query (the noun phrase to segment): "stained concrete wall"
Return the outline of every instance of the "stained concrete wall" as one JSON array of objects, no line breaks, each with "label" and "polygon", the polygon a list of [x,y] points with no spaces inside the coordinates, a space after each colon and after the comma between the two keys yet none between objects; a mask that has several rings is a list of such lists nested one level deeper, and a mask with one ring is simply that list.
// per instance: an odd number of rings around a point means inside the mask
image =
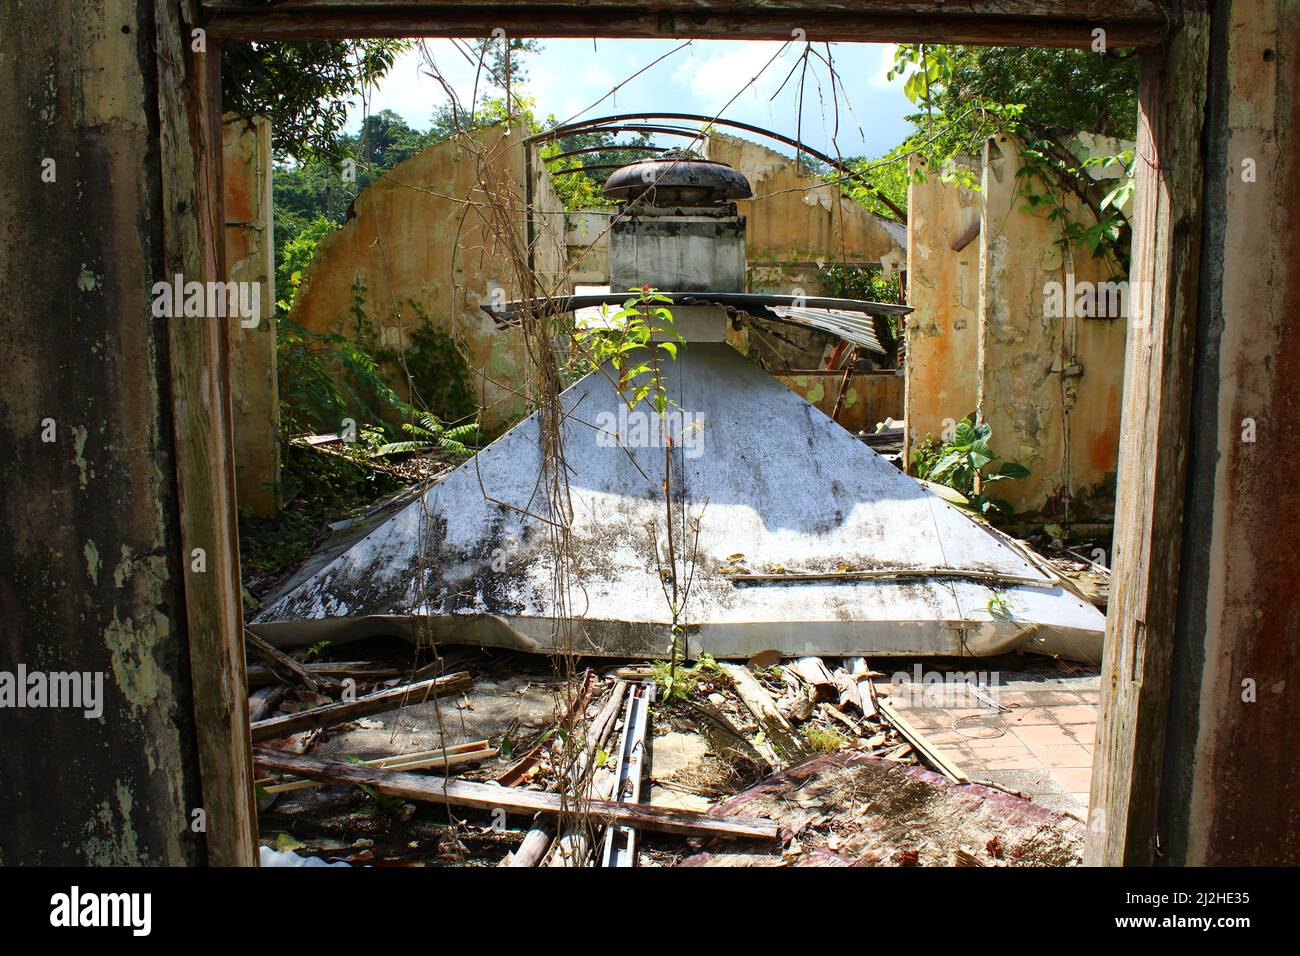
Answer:
[{"label": "stained concrete wall", "polygon": [[[296,299],[292,318],[316,333],[337,330],[352,334],[353,285],[365,286],[366,312],[383,348],[402,349],[422,310],[434,326],[461,342],[482,407],[481,423],[488,431],[496,431],[525,412],[526,353],[521,332],[499,329],[480,305],[491,303],[494,288],[508,300],[520,294],[507,249],[484,220],[489,214],[467,207],[466,203],[502,202],[513,208],[522,248],[525,169],[523,130],[494,127],[477,133],[474,150],[449,140],[416,154],[360,193],[354,202],[354,216],[322,242]],[[534,163],[535,266],[544,288],[565,293],[564,211],[544,169]],[[405,381],[394,368],[389,374],[394,387],[404,393]]]},{"label": "stained concrete wall", "polygon": [[77,672],[103,681],[99,716],[68,707],[0,707],[0,735],[6,750],[0,777],[0,865],[191,864],[205,860],[205,835],[191,829],[191,811],[203,806],[191,693],[166,321],[152,316],[151,286],[167,276],[161,232],[164,218],[156,49],[180,46],[180,30],[161,40],[170,19],[139,0],[103,0],[97,4],[7,5],[0,33],[0,81],[10,104],[0,112],[0,180],[7,184],[0,208],[0,445],[0,671]]},{"label": "stained concrete wall", "polygon": [[233,322],[229,329],[235,471],[239,504],[261,518],[271,516],[279,510],[280,422],[276,354],[275,274],[272,201],[271,127],[267,117],[255,117],[252,123],[228,116],[223,123],[223,189],[227,275],[230,282],[258,283],[261,291],[259,320],[255,327]]},{"label": "stained concrete wall", "polygon": [[1300,445],[1300,245],[1296,239],[1296,210],[1300,208],[1300,5],[1269,0],[1234,0],[1214,6],[1210,35],[1209,117],[1205,123],[1205,187],[1198,328],[1196,335],[1183,548],[1167,740],[1164,751],[1158,827],[1163,860],[1174,865],[1300,865],[1300,655],[1296,651],[1300,617],[1295,583],[1300,571],[1300,488],[1295,479],[1296,450]]},{"label": "stained concrete wall", "polygon": [[981,245],[972,231],[980,226],[981,206],[980,192],[946,181],[920,157],[912,156],[909,161],[907,260],[907,298],[914,311],[905,319],[906,369],[905,413],[907,445],[906,460],[910,460],[911,449],[929,437],[938,439],[944,434],[945,420],[956,421],[975,409],[978,395],[978,357]]},{"label": "stained concrete wall", "polygon": [[[1044,519],[1059,522],[1109,522],[1112,517],[1121,410],[1126,323],[1122,317],[1090,318],[1077,315],[1069,301],[1057,316],[1046,300],[1048,283],[1099,282],[1124,278],[1113,258],[1096,257],[1061,239],[1061,224],[1049,220],[1045,206],[1027,210],[1023,189],[1041,193],[1044,187],[1036,178],[1018,176],[1022,163],[1017,144],[1004,135],[987,142],[981,179],[980,298],[978,408],[993,429],[993,447],[1002,457],[1023,463],[1032,474],[998,488],[1024,520]],[[1064,198],[1070,220],[1087,226],[1094,221],[1074,196]]]},{"label": "stained concrete wall", "polygon": [[754,198],[736,203],[741,214],[747,217],[746,253],[748,262],[749,290],[786,294],[799,287],[809,295],[823,294],[819,265],[841,261],[856,265],[887,263],[899,269],[906,260],[904,225],[882,218],[841,195],[839,187],[803,170],[793,159],[767,147],[740,138],[714,133],[708,138],[708,158],[731,165],[745,175],[753,188]]},{"label": "stained concrete wall", "polygon": [[[906,319],[906,428],[908,453],[927,437],[942,438],[946,418],[956,421],[976,408],[993,428],[992,448],[1003,458],[1024,464],[1032,474],[997,488],[1025,522],[1107,524],[1112,520],[1121,410],[1126,322],[1116,309],[1109,318],[1088,317],[1069,291],[1081,285],[1124,279],[1112,256],[1097,257],[1062,240],[1062,225],[1048,218],[1048,205],[1030,206],[1024,190],[1042,194],[1043,186],[1034,176],[1022,176],[1019,146],[1002,135],[989,141],[978,168],[979,191],[969,190],[922,168],[922,160],[913,157],[910,169],[927,173],[923,182],[913,177],[909,191],[908,300],[916,311]],[[1065,197],[1068,220],[1089,227],[1095,220],[1078,199]],[[1128,144],[1088,137],[1082,148],[1089,154],[1113,154]]]}]

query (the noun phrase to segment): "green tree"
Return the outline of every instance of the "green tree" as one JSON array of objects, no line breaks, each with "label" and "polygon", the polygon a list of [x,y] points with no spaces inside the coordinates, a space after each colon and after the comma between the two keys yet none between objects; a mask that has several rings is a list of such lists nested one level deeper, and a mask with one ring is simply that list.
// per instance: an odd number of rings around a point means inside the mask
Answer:
[{"label": "green tree", "polygon": [[[1131,168],[1132,152],[1080,162],[1070,151],[1069,142],[1074,133],[1089,132],[1132,139],[1136,125],[1137,61],[1131,54],[1117,52],[900,44],[889,77],[903,80],[905,93],[919,110],[908,118],[916,129],[897,149],[873,161],[857,159],[850,164],[900,204],[906,202],[906,157],[916,152],[947,177],[974,186],[974,171],[963,158],[980,155],[987,137],[1010,132],[1025,144],[1022,192],[1031,206],[1046,206],[1046,215],[1062,224],[1062,240],[1097,254],[1108,250],[1126,268],[1130,228],[1119,208],[1131,186],[1131,173],[1117,184],[1101,185],[1088,176],[1087,167],[1115,161]],[[1073,194],[1091,209],[1097,222],[1088,228],[1068,220],[1064,195]],[[868,191],[855,183],[846,183],[847,192],[870,209],[874,203]]]},{"label": "green tree", "polygon": [[320,155],[334,159],[349,109],[368,83],[375,82],[391,68],[398,54],[411,47],[410,40],[315,40],[245,43],[232,41],[222,45],[222,75],[223,109],[248,117],[267,114],[272,120],[273,149],[277,156],[292,156],[301,160]]}]

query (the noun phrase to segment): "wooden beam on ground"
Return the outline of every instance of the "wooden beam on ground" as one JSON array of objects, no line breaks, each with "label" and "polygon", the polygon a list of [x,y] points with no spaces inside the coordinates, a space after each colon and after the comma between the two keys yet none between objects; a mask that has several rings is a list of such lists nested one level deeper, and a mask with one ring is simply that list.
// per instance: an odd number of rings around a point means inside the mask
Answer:
[{"label": "wooden beam on ground", "polygon": [[339,686],[337,681],[313,674],[301,663],[268,643],[246,628],[244,628],[244,638],[249,647],[265,662],[272,673],[287,683],[298,682],[315,693],[324,693],[326,687],[335,688]]},{"label": "wooden beam on ground", "polygon": [[[315,677],[343,679],[351,678],[358,683],[369,681],[379,681],[402,677],[402,670],[388,665],[363,661],[351,662],[321,662],[300,664],[307,672]],[[283,681],[272,669],[264,665],[248,665],[247,674],[249,689],[253,690],[279,684]],[[422,679],[427,675],[422,675],[416,679]]]},{"label": "wooden beam on ground", "polygon": [[291,9],[259,0],[204,0],[209,34],[245,40],[358,37],[471,37],[484,35],[493,24],[508,24],[512,35],[539,37],[668,38],[789,40],[793,30],[804,30],[809,40],[853,42],[925,42],[1087,48],[1094,43],[1093,29],[1105,28],[1108,48],[1158,44],[1168,26],[1169,14],[1154,0],[976,0],[947,6],[918,0],[874,0],[868,3],[821,3],[814,0],[779,0],[759,8],[736,0],[722,0],[704,6],[694,0],[631,0],[619,4],[610,0],[518,0],[500,4],[399,0],[296,0]]},{"label": "wooden beam on ground", "polygon": [[461,672],[412,684],[402,685],[362,697],[353,701],[330,704],[296,713],[257,722],[250,727],[254,743],[288,736],[292,734],[346,722],[357,718],[400,708],[467,690],[473,685],[468,673]]},{"label": "wooden beam on ground", "polygon": [[[498,750],[489,746],[487,739],[472,743],[361,761],[359,765],[385,770],[398,770],[409,771],[433,768],[443,769],[463,763],[476,762],[497,756]],[[256,781],[264,792],[271,795],[313,788],[323,785],[321,781],[289,777],[285,778],[264,778]]]},{"label": "wooden beam on ground", "polygon": [[886,701],[881,700],[877,705],[880,713],[912,746],[918,752],[939,771],[956,782],[962,784],[970,783],[969,779],[957,765],[943,754],[937,746],[902,716]]},{"label": "wooden beam on ground", "polygon": [[[502,786],[513,787],[522,782],[530,769],[538,763],[545,747],[552,742],[552,734],[547,733],[521,756],[503,773],[495,780]],[[593,673],[589,670],[585,672],[582,684],[556,729],[572,730],[578,720],[582,718],[588,705],[593,687]]]},{"label": "wooden beam on ground", "polygon": [[[549,792],[504,788],[496,785],[457,780],[398,771],[384,771],[331,760],[324,760],[256,747],[253,760],[260,771],[287,773],[332,783],[369,786],[381,793],[407,800],[446,804],[488,810],[503,809],[510,813],[527,814],[544,813],[556,815],[572,811],[572,801]],[[776,824],[759,818],[729,816],[644,804],[623,804],[597,799],[585,807],[592,816],[604,819],[607,823],[690,836],[706,836],[774,840],[778,831]]]},{"label": "wooden beam on ground", "polygon": [[865,718],[873,718],[877,716],[876,697],[875,687],[872,678],[872,670],[864,657],[851,657],[846,660],[846,666],[850,674],[857,683],[862,707],[862,713]]},{"label": "wooden beam on ground", "polygon": [[770,694],[758,681],[752,672],[744,665],[722,663],[721,667],[731,680],[742,702],[754,717],[764,735],[765,743],[759,747],[760,751],[771,750],[763,756],[778,770],[805,757],[806,749],[801,743],[792,726],[776,705]]},{"label": "wooden beam on ground", "polygon": [[821,702],[836,699],[839,695],[835,679],[820,657],[806,657],[797,660],[786,667],[811,688],[814,701]]}]

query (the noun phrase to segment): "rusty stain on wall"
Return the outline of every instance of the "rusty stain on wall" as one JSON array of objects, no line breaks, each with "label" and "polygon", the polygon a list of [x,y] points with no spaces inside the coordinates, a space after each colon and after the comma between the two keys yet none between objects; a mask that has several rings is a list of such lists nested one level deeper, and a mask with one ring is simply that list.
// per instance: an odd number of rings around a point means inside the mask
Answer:
[{"label": "rusty stain on wall", "polygon": [[223,121],[223,178],[227,280],[260,284],[260,308],[257,326],[244,327],[242,322],[229,322],[231,388],[236,484],[239,504],[261,518],[273,515],[279,510],[280,423],[276,353],[276,303],[272,205],[271,128],[267,117],[255,117],[251,123],[228,115]]},{"label": "rusty stain on wall", "polygon": [[[979,166],[980,191],[970,191],[929,172],[923,182],[912,180],[909,196],[909,303],[917,309],[907,320],[907,440],[909,452],[928,436],[941,439],[946,418],[956,422],[977,407],[993,428],[993,451],[1030,469],[1030,476],[1000,485],[997,492],[1014,506],[1021,521],[1102,524],[1112,521],[1120,420],[1126,318],[1087,317],[1071,290],[1124,278],[1112,257],[1096,257],[1072,243],[1063,243],[1061,226],[1048,218],[1046,206],[1030,207],[1023,191],[1043,192],[1043,185],[1033,176],[1022,176],[1019,146],[1007,136],[990,139]],[[1086,136],[1079,147],[1092,154],[1113,154],[1128,144]],[[1074,196],[1063,199],[1070,221],[1091,226],[1093,216]],[[921,160],[913,158],[910,169],[923,171]]]},{"label": "rusty stain on wall", "polygon": [[[510,183],[510,197],[492,197],[518,208],[522,238],[525,166],[522,128],[507,132],[499,125],[474,134],[482,159],[453,139],[442,142],[411,157],[361,192],[354,202],[354,216],[322,242],[295,301],[292,318],[312,332],[353,331],[354,287],[363,288],[368,321],[373,324],[383,347],[400,348],[425,315],[433,327],[457,339],[473,375],[471,383],[482,407],[480,423],[489,433],[500,429],[526,412],[523,384],[528,375],[523,337],[518,330],[500,330],[480,306],[491,303],[495,288],[508,300],[519,295],[505,249],[497,247],[490,231],[464,201],[487,202],[483,180]],[[569,290],[562,275],[566,258],[563,209],[542,164],[534,163],[534,212],[537,268],[542,286],[562,295]],[[405,381],[396,373],[389,375],[395,389],[405,395]],[[481,178],[479,161],[492,169]]]}]

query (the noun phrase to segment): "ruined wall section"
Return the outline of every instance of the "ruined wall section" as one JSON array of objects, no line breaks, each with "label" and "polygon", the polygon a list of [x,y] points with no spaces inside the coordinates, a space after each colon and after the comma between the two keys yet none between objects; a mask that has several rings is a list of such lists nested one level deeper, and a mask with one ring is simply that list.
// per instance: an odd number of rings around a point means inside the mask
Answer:
[{"label": "ruined wall section", "polygon": [[878,216],[843,196],[838,186],[803,170],[794,159],[759,144],[736,137],[713,133],[708,140],[708,158],[733,166],[748,178],[755,198],[737,202],[739,213],[747,218],[746,249],[750,290],[787,294],[800,287],[810,296],[824,293],[819,274],[822,265],[839,261],[854,265],[885,264],[900,269],[906,260],[904,225]]},{"label": "ruined wall section", "polygon": [[[1044,192],[1036,177],[1020,175],[1022,161],[1017,143],[1005,135],[987,142],[981,182],[980,297],[978,407],[993,429],[992,447],[1003,457],[1029,467],[1031,475],[998,488],[1024,521],[1107,523],[1112,519],[1121,412],[1126,321],[1122,316],[1090,317],[1084,301],[1070,291],[1124,279],[1112,257],[1095,256],[1062,238],[1062,225],[1049,219],[1046,204],[1030,208],[1023,191]],[[1092,215],[1073,195],[1064,198],[1068,219],[1086,226],[1093,223]],[[1052,300],[1051,282],[1060,289],[1060,298]]]},{"label": "ruined wall section", "polygon": [[912,450],[929,438],[940,441],[947,421],[958,421],[976,408],[978,387],[978,344],[980,320],[980,246],[977,232],[980,226],[981,201],[979,192],[947,181],[922,158],[914,155],[909,160],[907,298],[914,311],[905,319],[905,413],[908,461]]},{"label": "ruined wall section", "polygon": [[[402,163],[356,196],[353,217],[323,241],[295,302],[293,319],[314,332],[354,331],[354,296],[363,295],[371,331],[383,349],[404,349],[413,330],[426,320],[461,343],[481,409],[481,423],[490,432],[499,430],[526,412],[522,389],[528,373],[522,333],[500,329],[480,305],[491,304],[494,295],[510,299],[520,295],[508,249],[494,237],[494,231],[468,203],[503,203],[514,209],[522,247],[526,171],[522,129],[494,127],[477,133],[475,150],[451,140],[429,147]],[[535,264],[543,287],[565,292],[564,213],[545,170],[534,164]],[[391,382],[404,395],[406,382],[392,369]]]}]

